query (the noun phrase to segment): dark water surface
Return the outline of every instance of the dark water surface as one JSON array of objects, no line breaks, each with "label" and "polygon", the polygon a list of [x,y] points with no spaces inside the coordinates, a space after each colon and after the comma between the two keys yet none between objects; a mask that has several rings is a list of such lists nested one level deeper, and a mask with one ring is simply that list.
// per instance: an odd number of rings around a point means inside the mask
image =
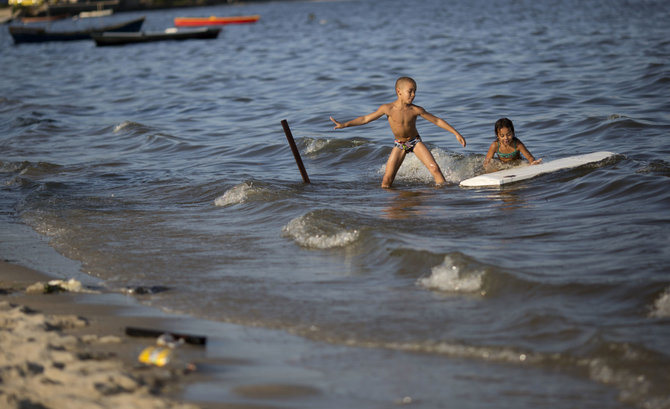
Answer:
[{"label": "dark water surface", "polygon": [[[194,318],[273,330],[258,336],[268,345],[267,355],[287,357],[263,375],[263,382],[283,385],[286,396],[263,399],[258,389],[233,388],[232,384],[258,381],[259,373],[212,374],[212,379],[187,389],[186,399],[213,404],[258,404],[266,407],[385,408],[403,405],[420,408],[670,408],[670,144],[670,3],[663,1],[511,1],[360,1],[276,3],[147,12],[146,29],[164,29],[178,16],[262,14],[258,24],[225,27],[218,40],[97,48],[92,41],[14,46],[6,29],[0,33],[2,80],[0,95],[0,211],[5,222],[19,221],[41,234],[57,252],[81,263],[82,271],[114,291],[138,285],[164,285],[172,290],[142,298],[149,305]],[[435,189],[431,176],[413,155],[408,156],[391,191],[378,188],[393,140],[385,120],[334,132],[329,116],[348,121],[394,99],[393,83],[400,75],[412,75],[419,85],[415,103],[450,122],[469,142],[463,149],[452,135],[419,118],[418,129],[446,175],[448,186]],[[458,182],[479,173],[497,119],[503,116],[513,119],[517,133],[535,156],[550,160],[604,149],[619,154],[605,162],[543,176],[500,189],[462,189]],[[279,123],[288,119],[313,184],[303,184]],[[20,258],[8,232],[2,238],[5,258]],[[210,353],[225,355],[225,346],[214,344]],[[138,15],[129,12],[112,16],[116,21]]]}]

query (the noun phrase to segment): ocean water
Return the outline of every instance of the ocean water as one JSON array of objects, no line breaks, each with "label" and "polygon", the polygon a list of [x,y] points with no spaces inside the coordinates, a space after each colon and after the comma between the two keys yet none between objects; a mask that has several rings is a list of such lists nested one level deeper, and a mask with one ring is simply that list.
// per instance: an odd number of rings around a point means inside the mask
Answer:
[{"label": "ocean water", "polygon": [[[269,355],[281,357],[271,371],[228,374],[224,365],[184,391],[185,399],[211,406],[358,408],[670,408],[670,144],[670,3],[659,0],[520,0],[441,1],[361,0],[357,1],[277,2],[146,12],[145,30],[168,28],[176,16],[261,14],[259,23],[225,27],[218,40],[96,48],[93,41],[14,45],[6,29],[1,30],[0,145],[0,216],[4,224],[27,226],[59,253],[81,266],[80,276],[97,280],[109,291],[121,293],[136,286],[164,286],[170,290],[137,298],[142,303],[189,318],[258,330]],[[469,142],[463,149],[451,134],[419,118],[417,128],[445,174],[447,186],[436,188],[428,171],[409,154],[391,190],[378,187],[393,140],[385,120],[336,131],[328,117],[349,120],[393,100],[396,77],[411,75],[419,84],[415,103],[450,122]],[[463,189],[457,183],[479,173],[498,117],[513,119],[518,136],[535,156],[547,160],[604,150],[618,153],[604,162],[542,176],[499,189]],[[280,124],[288,120],[312,184],[303,183]],[[16,238],[7,231],[0,236],[4,259],[30,258],[31,246],[12,246]],[[278,385],[286,393],[264,398],[254,383]],[[211,355],[226,356],[226,345],[213,343]],[[107,20],[129,19],[141,13],[118,13]],[[54,31],[85,23],[57,22]],[[202,328],[214,340],[221,334]]]}]

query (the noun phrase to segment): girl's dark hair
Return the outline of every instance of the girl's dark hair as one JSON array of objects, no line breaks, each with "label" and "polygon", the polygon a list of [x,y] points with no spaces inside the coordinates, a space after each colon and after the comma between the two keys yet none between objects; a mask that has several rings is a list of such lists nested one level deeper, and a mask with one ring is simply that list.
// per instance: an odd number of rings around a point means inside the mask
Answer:
[{"label": "girl's dark hair", "polygon": [[513,135],[515,134],[514,128],[513,124],[511,120],[505,117],[506,118],[501,118],[495,122],[495,135],[497,140],[498,135],[498,131],[503,128],[507,128],[511,130]]}]

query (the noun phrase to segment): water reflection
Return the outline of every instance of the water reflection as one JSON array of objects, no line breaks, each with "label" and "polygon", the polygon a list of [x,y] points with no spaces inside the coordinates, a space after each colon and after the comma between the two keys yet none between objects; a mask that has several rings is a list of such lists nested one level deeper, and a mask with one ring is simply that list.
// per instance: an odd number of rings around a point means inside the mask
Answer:
[{"label": "water reflection", "polygon": [[503,188],[495,192],[491,192],[487,197],[489,199],[495,200],[500,202],[499,206],[502,210],[507,211],[516,210],[528,207],[527,202],[524,197],[524,196],[520,194],[521,190],[517,187],[513,188]]},{"label": "water reflection", "polygon": [[401,191],[393,190],[390,200],[389,206],[383,209],[383,217],[387,219],[399,220],[414,217],[425,213],[425,209],[421,209],[424,193],[413,191]]}]

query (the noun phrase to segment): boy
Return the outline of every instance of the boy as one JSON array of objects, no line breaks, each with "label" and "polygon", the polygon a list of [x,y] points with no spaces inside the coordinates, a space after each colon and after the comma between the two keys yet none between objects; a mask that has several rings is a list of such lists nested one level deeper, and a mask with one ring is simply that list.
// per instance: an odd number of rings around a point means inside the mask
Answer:
[{"label": "boy", "polygon": [[380,106],[375,112],[343,123],[339,122],[332,117],[329,119],[336,124],[335,129],[363,125],[378,119],[384,115],[388,117],[390,128],[395,137],[394,147],[388,159],[382,182],[382,188],[390,188],[399,169],[407,153],[414,152],[419,160],[428,168],[438,186],[443,185],[446,181],[436,161],[421,139],[416,128],[416,118],[420,116],[438,126],[454,134],[463,147],[467,146],[466,142],[459,132],[442,119],[429,113],[423,108],[412,104],[417,89],[416,82],[410,77],[401,77],[396,82],[396,87],[397,100]]}]

